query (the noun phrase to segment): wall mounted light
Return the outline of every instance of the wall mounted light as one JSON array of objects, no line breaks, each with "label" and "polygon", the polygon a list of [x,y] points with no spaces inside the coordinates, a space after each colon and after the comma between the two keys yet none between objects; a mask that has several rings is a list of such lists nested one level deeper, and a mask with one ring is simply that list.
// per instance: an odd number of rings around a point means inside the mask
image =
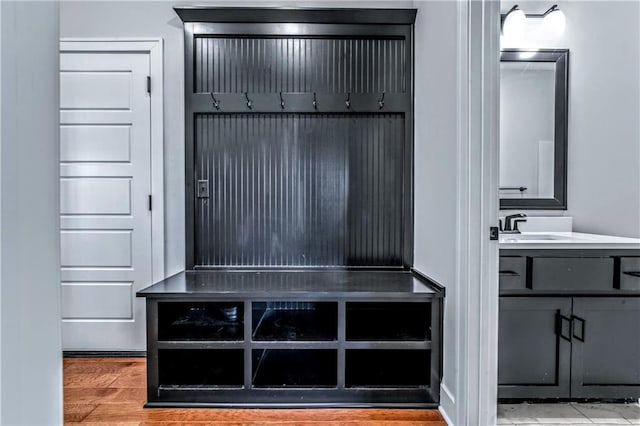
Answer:
[{"label": "wall mounted light", "polygon": [[503,36],[508,39],[514,41],[520,40],[523,38],[526,26],[526,14],[515,4],[507,13],[501,16],[502,32]]},{"label": "wall mounted light", "polygon": [[566,24],[566,19],[564,13],[559,9],[557,5],[554,5],[548,10],[543,14],[543,28],[546,34],[550,37],[557,37],[561,35],[564,31]]},{"label": "wall mounted light", "polygon": [[518,5],[514,5],[509,11],[501,16],[501,23],[502,35],[511,41],[518,41],[523,39],[526,28],[527,19],[534,18],[543,19],[543,29],[548,37],[557,37],[563,33],[566,25],[566,20],[563,12],[559,9],[558,5],[553,5],[543,13],[539,14],[526,14],[520,9]]}]

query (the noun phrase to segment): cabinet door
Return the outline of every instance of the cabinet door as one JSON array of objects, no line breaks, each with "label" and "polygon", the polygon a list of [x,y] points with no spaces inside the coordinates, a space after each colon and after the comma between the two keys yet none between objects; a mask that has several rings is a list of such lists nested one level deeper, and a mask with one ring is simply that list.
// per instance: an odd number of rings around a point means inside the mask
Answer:
[{"label": "cabinet door", "polygon": [[572,363],[571,384],[571,398],[632,398],[636,399],[640,397],[640,298],[628,297],[613,297],[609,298],[574,298],[573,315]]},{"label": "cabinet door", "polygon": [[498,398],[535,398],[568,397],[570,389],[570,358],[571,344],[569,340],[572,298],[533,297],[500,297],[499,325]]}]

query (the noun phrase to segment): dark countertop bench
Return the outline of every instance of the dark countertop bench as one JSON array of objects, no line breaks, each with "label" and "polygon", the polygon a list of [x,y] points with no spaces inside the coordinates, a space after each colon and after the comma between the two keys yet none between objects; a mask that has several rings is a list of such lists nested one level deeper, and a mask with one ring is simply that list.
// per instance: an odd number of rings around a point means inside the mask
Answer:
[{"label": "dark countertop bench", "polygon": [[218,296],[265,297],[290,297],[314,299],[341,296],[353,296],[389,299],[415,297],[424,299],[444,297],[444,289],[415,272],[409,271],[365,270],[293,270],[289,271],[275,270],[199,270],[181,272],[137,292],[137,297],[156,298],[184,298],[199,297],[214,298]]}]

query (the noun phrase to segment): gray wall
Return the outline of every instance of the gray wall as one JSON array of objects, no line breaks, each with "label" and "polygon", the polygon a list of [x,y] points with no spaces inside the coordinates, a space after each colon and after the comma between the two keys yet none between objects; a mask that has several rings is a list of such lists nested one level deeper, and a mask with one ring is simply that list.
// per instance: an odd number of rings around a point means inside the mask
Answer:
[{"label": "gray wall", "polygon": [[[456,288],[456,275],[457,183],[458,179],[457,160],[457,8],[455,2],[415,2],[418,10],[415,34],[416,41],[415,60],[415,226],[414,263],[416,268],[431,278],[447,287],[444,314],[444,347],[443,404],[455,400],[458,364],[457,331],[460,325],[456,323],[459,295]],[[455,416],[455,410],[445,405],[448,415]]]},{"label": "gray wall", "polygon": [[[60,36],[82,38],[111,37],[151,37],[164,39],[164,89],[165,221],[165,273],[169,276],[184,269],[185,238],[184,195],[184,69],[183,27],[182,23],[171,7],[177,4],[193,4],[193,2],[166,1],[116,2],[86,2],[72,1],[62,2],[60,6]],[[267,1],[205,1],[196,3],[203,5],[228,6],[245,6],[276,7],[280,6],[329,7],[412,7],[411,1],[298,1]]]},{"label": "gray wall", "polygon": [[0,404],[1,410],[0,425],[49,425],[62,424],[62,363],[60,317],[59,253],[58,126],[58,4],[54,2],[4,2],[0,3],[1,76],[0,187],[0,346]]},{"label": "gray wall", "polygon": [[[558,1],[558,5],[565,13],[567,24],[563,36],[555,40],[542,40],[533,24],[524,42],[528,46],[570,49],[568,181],[568,210],[563,213],[553,212],[549,214],[566,214],[574,217],[574,230],[640,238],[640,127],[638,123],[640,115],[640,1]],[[520,7],[527,13],[539,13],[549,5],[524,1]],[[502,11],[508,10],[514,2],[510,1],[502,3]]]}]

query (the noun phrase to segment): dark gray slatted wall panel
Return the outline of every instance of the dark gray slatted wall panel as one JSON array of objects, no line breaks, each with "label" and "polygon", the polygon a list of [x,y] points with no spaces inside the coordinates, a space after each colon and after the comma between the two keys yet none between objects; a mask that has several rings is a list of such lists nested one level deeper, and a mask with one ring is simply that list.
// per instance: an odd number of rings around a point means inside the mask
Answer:
[{"label": "dark gray slatted wall panel", "polygon": [[252,92],[335,92],[372,93],[391,92],[402,93],[406,91],[406,48],[404,39],[330,39],[308,38],[223,38],[197,37],[194,41],[194,92],[229,92],[233,93]]},{"label": "dark gray slatted wall panel", "polygon": [[195,235],[195,266],[282,266],[286,267],[327,266],[402,266],[402,227],[404,118],[402,114],[355,114],[197,114],[195,120],[195,179],[208,179],[210,184],[210,198],[196,200]]}]

